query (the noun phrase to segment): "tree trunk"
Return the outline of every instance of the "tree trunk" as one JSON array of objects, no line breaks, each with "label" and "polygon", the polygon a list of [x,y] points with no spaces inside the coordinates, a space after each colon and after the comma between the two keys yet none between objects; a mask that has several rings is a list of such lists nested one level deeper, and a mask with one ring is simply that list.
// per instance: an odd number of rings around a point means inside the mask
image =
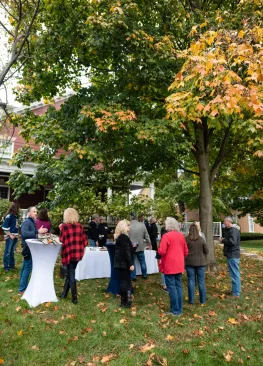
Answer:
[{"label": "tree trunk", "polygon": [[200,225],[205,235],[209,250],[208,259],[208,270],[214,271],[216,267],[216,263],[214,246],[213,233],[213,219],[212,196],[212,186],[210,166],[209,146],[206,137],[206,133],[205,128],[201,128],[196,131],[196,147],[195,156],[198,164],[200,177],[199,211]]}]

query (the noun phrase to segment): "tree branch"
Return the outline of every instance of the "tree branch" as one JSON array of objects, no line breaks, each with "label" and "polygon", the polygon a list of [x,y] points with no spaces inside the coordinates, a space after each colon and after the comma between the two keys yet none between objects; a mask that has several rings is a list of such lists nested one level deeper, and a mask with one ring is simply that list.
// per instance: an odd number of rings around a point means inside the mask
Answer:
[{"label": "tree branch", "polygon": [[211,169],[210,178],[212,183],[214,181],[215,177],[218,172],[220,166],[222,162],[225,157],[227,144],[230,136],[231,126],[232,126],[232,122],[230,122],[229,125],[225,131],[225,133],[217,156]]},{"label": "tree branch", "polygon": [[195,175],[200,176],[200,174],[198,172],[187,169],[179,165],[179,169],[184,170],[182,171],[187,172]]}]

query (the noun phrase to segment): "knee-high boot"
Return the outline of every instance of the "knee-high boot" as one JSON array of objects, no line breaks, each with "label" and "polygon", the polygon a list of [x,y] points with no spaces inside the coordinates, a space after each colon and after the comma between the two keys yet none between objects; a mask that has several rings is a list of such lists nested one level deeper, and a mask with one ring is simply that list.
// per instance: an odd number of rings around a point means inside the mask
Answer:
[{"label": "knee-high boot", "polygon": [[60,297],[62,299],[67,297],[70,287],[69,280],[67,276],[64,284],[63,290]]},{"label": "knee-high boot", "polygon": [[77,304],[78,303],[77,298],[77,289],[76,282],[75,280],[72,284],[71,282],[71,288],[72,298],[72,302],[73,304]]},{"label": "knee-high boot", "polygon": [[127,285],[126,281],[121,281],[120,286],[121,302],[120,306],[122,307],[126,307],[127,305],[127,300],[128,302],[127,295]]}]

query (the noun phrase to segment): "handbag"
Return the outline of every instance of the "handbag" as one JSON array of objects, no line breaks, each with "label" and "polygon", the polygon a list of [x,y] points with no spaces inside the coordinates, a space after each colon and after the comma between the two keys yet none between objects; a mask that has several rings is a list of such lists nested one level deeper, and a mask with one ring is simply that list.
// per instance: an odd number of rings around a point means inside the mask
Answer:
[{"label": "handbag", "polygon": [[42,243],[47,245],[49,244],[53,244],[57,245],[61,244],[59,240],[59,237],[56,235],[48,233],[49,234],[38,234],[38,240],[42,242]]},{"label": "handbag", "polygon": [[67,267],[63,265],[61,265],[60,268],[60,272],[59,274],[61,279],[65,279],[67,276]]}]

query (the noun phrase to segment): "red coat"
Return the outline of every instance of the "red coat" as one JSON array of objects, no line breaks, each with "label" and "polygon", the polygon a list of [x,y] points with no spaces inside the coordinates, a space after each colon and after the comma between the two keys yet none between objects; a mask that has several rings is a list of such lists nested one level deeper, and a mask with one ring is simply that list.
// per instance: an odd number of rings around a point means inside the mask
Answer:
[{"label": "red coat", "polygon": [[184,259],[188,254],[188,248],[183,234],[174,230],[167,233],[163,235],[161,241],[160,246],[157,252],[162,256],[161,261],[162,272],[165,274],[174,274],[183,273],[185,268],[185,263]]},{"label": "red coat", "polygon": [[64,266],[68,265],[71,261],[79,261],[83,258],[85,246],[87,246],[87,238],[82,225],[80,223],[70,224],[63,223],[60,229],[60,234],[59,238],[62,243],[62,251],[61,255],[62,259],[62,262]]}]

